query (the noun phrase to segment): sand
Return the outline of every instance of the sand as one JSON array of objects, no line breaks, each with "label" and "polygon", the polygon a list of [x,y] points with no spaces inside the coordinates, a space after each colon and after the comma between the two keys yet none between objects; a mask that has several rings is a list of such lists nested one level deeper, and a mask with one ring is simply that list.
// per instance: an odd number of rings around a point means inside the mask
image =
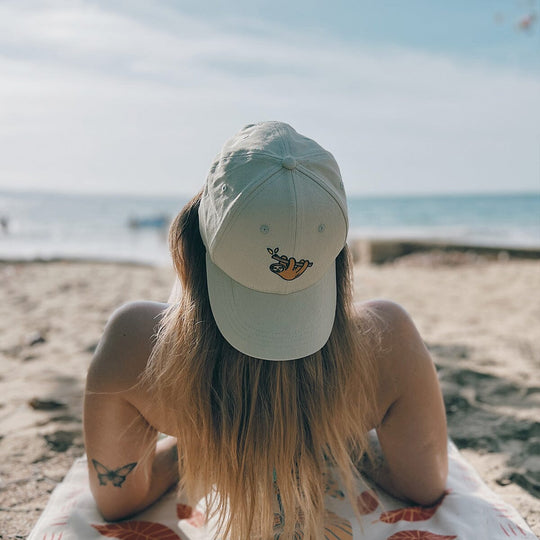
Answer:
[{"label": "sand", "polygon": [[[389,298],[403,305],[413,317],[437,364],[446,402],[450,435],[492,489],[519,510],[536,534],[540,534],[540,372],[540,261],[489,261],[481,257],[443,258],[425,254],[403,257],[383,266],[358,265],[355,269],[356,299]],[[45,506],[50,493],[62,479],[76,456],[83,454],[81,400],[86,370],[107,318],[114,308],[126,301],[141,299],[166,301],[173,278],[172,270],[140,266],[83,262],[0,264],[0,539],[25,538]]]}]

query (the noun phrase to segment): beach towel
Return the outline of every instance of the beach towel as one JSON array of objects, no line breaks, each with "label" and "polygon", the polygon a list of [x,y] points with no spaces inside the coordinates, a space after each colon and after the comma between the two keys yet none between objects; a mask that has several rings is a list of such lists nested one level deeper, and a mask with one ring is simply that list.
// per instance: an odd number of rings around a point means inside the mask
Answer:
[{"label": "beach towel", "polygon": [[[362,518],[360,523],[347,499],[337,476],[330,473],[327,478],[326,496],[325,537],[329,540],[504,540],[512,539],[532,540],[537,538],[514,508],[506,503],[486,486],[473,468],[461,455],[453,443],[449,442],[449,473],[445,495],[437,504],[431,507],[408,506],[377,488],[368,489],[364,486],[358,486],[358,494],[355,503]],[[53,492],[46,508],[27,540],[88,540],[110,538],[129,540],[211,540],[219,538],[215,533],[215,524],[206,521],[203,500],[194,508],[188,506],[182,495],[173,490],[166,494],[150,508],[124,521],[108,523],[101,517],[89,489],[86,462],[84,457],[77,460],[63,481]],[[277,526],[275,540],[279,539],[279,512],[273,520]]]}]

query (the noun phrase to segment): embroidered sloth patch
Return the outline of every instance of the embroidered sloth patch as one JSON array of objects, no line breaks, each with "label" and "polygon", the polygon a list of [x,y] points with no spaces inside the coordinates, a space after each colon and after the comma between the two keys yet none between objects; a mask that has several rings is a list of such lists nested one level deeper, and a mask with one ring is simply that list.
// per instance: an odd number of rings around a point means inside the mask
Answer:
[{"label": "embroidered sloth patch", "polygon": [[282,255],[278,255],[279,249],[277,246],[275,249],[267,248],[268,253],[271,255],[272,259],[276,260],[277,262],[270,265],[269,269],[283,279],[289,281],[293,280],[302,275],[309,267],[313,266],[313,262],[302,259],[296,262],[295,258]]}]

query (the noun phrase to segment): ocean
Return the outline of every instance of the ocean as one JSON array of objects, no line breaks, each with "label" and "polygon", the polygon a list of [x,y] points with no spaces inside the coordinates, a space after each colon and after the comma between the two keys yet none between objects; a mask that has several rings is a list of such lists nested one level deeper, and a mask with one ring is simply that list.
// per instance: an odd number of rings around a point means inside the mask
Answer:
[{"label": "ocean", "polygon": [[[120,196],[116,195],[81,195],[0,191],[0,260],[22,260],[61,258],[74,258],[134,262],[166,265],[170,263],[167,245],[167,227],[158,225],[175,216],[187,201],[187,197]],[[350,238],[426,239],[486,246],[540,248],[540,192],[525,194],[376,197],[349,197]],[[137,221],[139,226],[130,226],[130,221]]]}]

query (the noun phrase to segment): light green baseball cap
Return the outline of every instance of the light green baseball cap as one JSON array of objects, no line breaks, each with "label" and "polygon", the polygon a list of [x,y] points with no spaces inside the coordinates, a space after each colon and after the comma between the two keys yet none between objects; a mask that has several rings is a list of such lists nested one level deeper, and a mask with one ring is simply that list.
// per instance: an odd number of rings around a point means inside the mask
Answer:
[{"label": "light green baseball cap", "polygon": [[199,208],[199,227],[206,250],[206,270],[211,309],[220,332],[233,347],[250,357],[278,361],[307,357],[321,349],[329,338],[334,322],[336,306],[335,259],[345,245],[348,228],[346,197],[338,165],[332,155],[314,141],[297,133],[290,125],[279,122],[263,122],[246,126],[226,143],[210,169]]}]

